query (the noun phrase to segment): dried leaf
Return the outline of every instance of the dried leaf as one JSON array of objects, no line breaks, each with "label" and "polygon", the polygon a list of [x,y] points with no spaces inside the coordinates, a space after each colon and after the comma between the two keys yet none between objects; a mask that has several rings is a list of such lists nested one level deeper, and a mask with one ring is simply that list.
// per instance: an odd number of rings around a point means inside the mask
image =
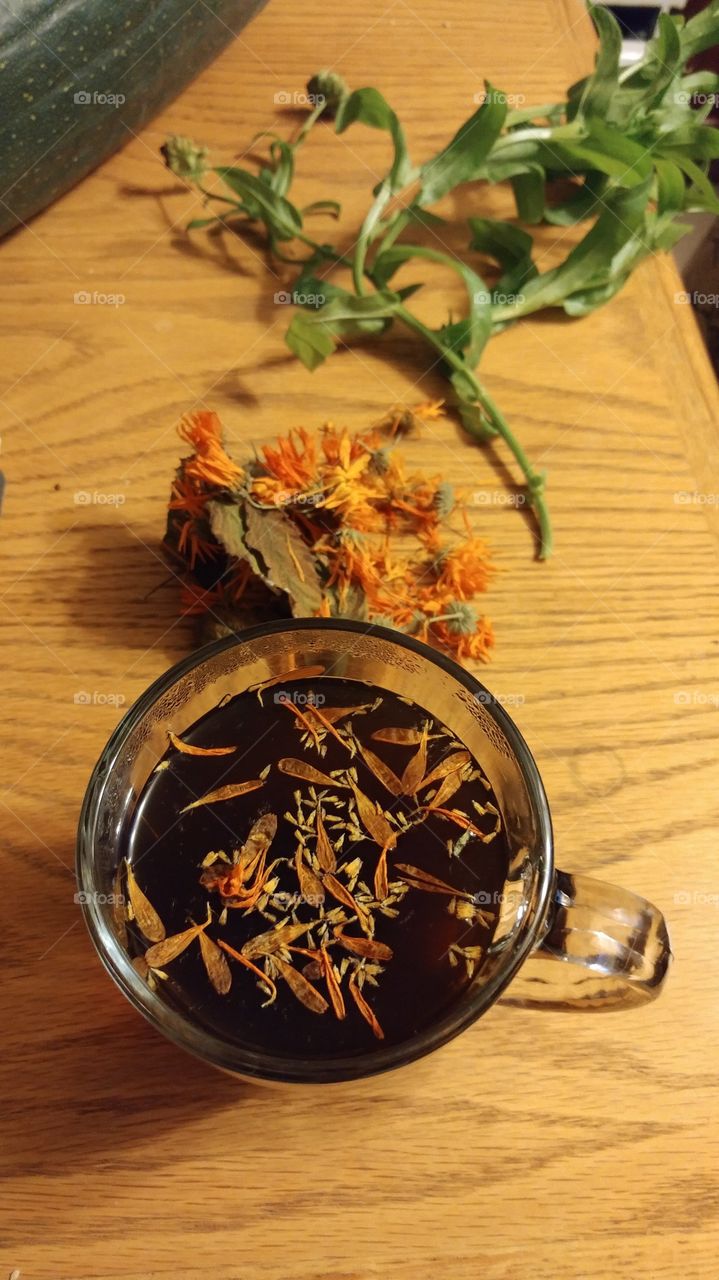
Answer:
[{"label": "dried leaf", "polygon": [[250,874],[260,855],[267,852],[276,834],[278,821],[277,816],[273,813],[266,813],[258,818],[253,824],[246,840],[236,858],[237,864],[247,868]]},{"label": "dried leaf", "polygon": [[358,740],[359,750],[367,766],[374,775],[391,794],[398,798],[402,793],[402,784],[391,768],[372,751]]},{"label": "dried leaf", "polygon": [[291,776],[299,778],[316,786],[348,788],[348,784],[343,783],[316,769],[305,761],[294,758],[281,758],[277,766],[280,771]]},{"label": "dried leaf", "polygon": [[179,813],[184,814],[201,806],[220,802],[240,797],[263,786],[265,781],[261,779],[253,779],[243,783],[230,784],[215,790],[196,800],[183,808]]},{"label": "dried leaf", "polygon": [[413,728],[388,727],[374,731],[371,736],[374,740],[399,745],[418,745],[422,739],[422,735],[421,731]]},{"label": "dried leaf", "polygon": [[428,723],[425,723],[417,751],[409,761],[402,775],[401,784],[403,793],[409,795],[415,795],[419,783],[425,775],[427,758]]},{"label": "dried leaf", "polygon": [[293,519],[285,512],[279,509],[263,510],[247,503],[245,510],[245,544],[258,555],[263,565],[262,578],[272,589],[281,591],[288,596],[292,612],[295,617],[311,617],[317,614],[322,604],[323,592],[318,566],[318,561],[301,535]]},{"label": "dried leaf", "polygon": [[376,1038],[382,1040],[384,1039],[384,1033],[373,1011],[362,994],[357,984],[354,973],[349,980],[349,989],[360,1012],[371,1028]]},{"label": "dried leaf", "polygon": [[159,943],[166,935],[165,927],[160,917],[144,893],[139,887],[130,864],[126,862],[126,881],[130,905],[132,909],[133,916],[140,930],[149,941]]},{"label": "dried leaf", "polygon": [[316,823],[316,853],[319,864],[323,871],[333,872],[336,868],[336,856],[324,826],[321,810],[318,808]]},{"label": "dried leaf", "polygon": [[288,963],[275,955],[274,961],[283,977],[298,1000],[307,1008],[313,1012],[319,1014],[326,1012],[329,1006],[324,998],[301,973]]},{"label": "dried leaf", "polygon": [[356,799],[359,816],[363,826],[372,839],[381,847],[394,848],[397,838],[397,834],[372,800],[363,793],[353,781],[351,785]]},{"label": "dried leaf", "polygon": [[212,533],[228,555],[248,562],[253,573],[262,578],[264,567],[259,561],[246,539],[246,515],[250,504],[239,498],[229,502],[213,499],[206,503],[206,511]]},{"label": "dried leaf", "polygon": [[237,750],[237,746],[207,748],[199,747],[184,742],[170,730],[168,730],[168,736],[171,743],[174,748],[183,754],[194,756],[211,757],[227,755],[233,753]]},{"label": "dried leaf", "polygon": [[232,981],[232,975],[228,963],[218,945],[202,931],[198,936],[202,958],[206,970],[211,983],[215,990],[221,995],[227,994],[230,989]]},{"label": "dried leaf", "polygon": [[419,792],[434,782],[443,780],[449,775],[471,763],[471,755],[465,750],[452,753],[443,759],[436,767],[423,777],[417,786],[415,791]]},{"label": "dried leaf", "polygon": [[363,937],[356,937],[343,933],[343,925],[337,925],[332,932],[340,945],[352,953],[364,958],[380,961],[388,961],[392,959],[394,953],[390,947],[374,939]]},{"label": "dried leaf", "polygon": [[318,906],[324,902],[325,896],[325,891],[322,883],[312,870],[308,867],[303,858],[302,849],[298,847],[295,857],[295,865],[300,891],[306,903]]},{"label": "dried leaf", "polygon": [[220,947],[237,961],[251,971],[267,986],[270,991],[271,997],[269,1004],[276,998],[276,988],[274,983],[271,978],[255,965],[254,965],[250,959],[236,950],[222,939],[218,939],[218,946]]},{"label": "dried leaf", "polygon": [[328,992],[334,1013],[338,1020],[343,1020],[346,1015],[346,1011],[343,996],[335,974],[331,959],[323,945],[321,949],[321,963]]}]

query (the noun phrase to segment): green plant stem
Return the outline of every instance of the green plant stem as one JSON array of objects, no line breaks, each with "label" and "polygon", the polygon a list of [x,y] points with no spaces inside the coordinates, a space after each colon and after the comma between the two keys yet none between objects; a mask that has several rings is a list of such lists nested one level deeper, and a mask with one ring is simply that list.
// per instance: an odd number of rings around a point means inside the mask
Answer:
[{"label": "green plant stem", "polygon": [[494,431],[503,438],[516,460],[527,482],[531,504],[536,513],[540,534],[539,559],[546,559],[551,553],[553,540],[550,516],[543,494],[544,477],[536,471],[497,405],[464,360],[450,348],[446,347],[434,331],[427,327],[401,304],[397,308],[395,314],[406,326],[419,335],[440,354],[446,363],[471,383],[477,402],[485,413]]}]

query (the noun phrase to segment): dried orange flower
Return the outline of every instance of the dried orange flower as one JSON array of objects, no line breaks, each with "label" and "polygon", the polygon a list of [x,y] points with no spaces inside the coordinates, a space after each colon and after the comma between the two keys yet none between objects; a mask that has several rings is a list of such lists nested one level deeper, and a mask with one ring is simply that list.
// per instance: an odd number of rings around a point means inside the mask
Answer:
[{"label": "dried orange flower", "polygon": [[220,420],[213,412],[197,413],[181,422],[180,434],[195,450],[180,466],[171,493],[166,545],[190,572],[182,610],[231,630],[269,616],[347,616],[404,630],[463,659],[487,661],[494,641],[491,623],[477,612],[472,601],[487,589],[495,571],[485,542],[473,535],[463,499],[443,477],[407,473],[399,449],[400,438],[442,415],[441,401],[411,407],[397,405],[369,429],[353,432],[329,422],[319,432],[300,427],[263,448],[260,457],[239,468],[224,450]]}]

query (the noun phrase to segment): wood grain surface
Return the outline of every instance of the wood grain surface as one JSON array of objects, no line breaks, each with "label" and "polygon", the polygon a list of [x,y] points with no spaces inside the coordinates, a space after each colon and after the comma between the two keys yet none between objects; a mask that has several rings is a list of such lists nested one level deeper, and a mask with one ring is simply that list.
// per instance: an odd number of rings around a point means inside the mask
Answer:
[{"label": "wood grain surface", "polygon": [[[500,1005],[445,1050],[405,1073],[329,1094],[247,1088],[182,1056],[136,1016],[99,967],[74,903],[73,842],[82,793],[96,757],[125,706],[192,643],[158,549],[181,412],[200,404],[220,411],[237,454],[298,422],[367,424],[395,401],[440,396],[442,383],[406,335],[340,355],[310,376],[283,346],[288,308],[276,305],[259,248],[182,234],[194,200],[163,171],[156,152],[168,131],[198,135],[220,160],[242,153],[255,132],[287,119],[274,94],[298,94],[317,64],[333,65],[354,85],[377,83],[405,119],[414,156],[428,155],[466,117],[485,76],[506,91],[544,102],[590,68],[593,37],[578,0],[361,0],[351,5],[274,1],[170,110],[64,199],[0,246],[4,295],[0,381],[4,472],[2,609],[2,1120],[4,1153],[0,1273],[28,1280],[557,1280],[705,1280],[717,1272],[717,1121],[719,881],[716,852],[719,715],[717,394],[689,307],[674,300],[681,286],[670,262],[646,264],[612,305],[579,323],[555,317],[526,321],[490,343],[482,372],[533,458],[548,470],[557,549],[549,564],[534,563],[531,527],[506,501],[507,459],[475,450],[448,419],[411,444],[411,461],[476,491],[476,528],[492,542],[501,573],[486,602],[497,629],[497,656],[484,678],[505,699],[538,758],[552,805],[560,866],[613,880],[654,900],[668,915],[677,960],[664,996],[643,1010],[602,1015],[523,1012]],[[383,136],[358,128],[342,140],[318,130],[303,160],[299,203],[323,193],[343,199],[347,239],[388,154]],[[416,305],[435,320],[455,298],[444,278],[434,279]],[[502,210],[503,196],[467,194],[467,212]],[[551,263],[558,231],[546,229],[543,264]],[[76,303],[79,291],[124,301]]]}]

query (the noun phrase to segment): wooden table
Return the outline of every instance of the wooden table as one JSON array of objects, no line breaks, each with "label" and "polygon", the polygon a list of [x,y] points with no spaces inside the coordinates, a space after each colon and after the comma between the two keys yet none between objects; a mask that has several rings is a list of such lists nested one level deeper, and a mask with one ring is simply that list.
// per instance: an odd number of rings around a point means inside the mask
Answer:
[{"label": "wooden table", "polygon": [[[2,396],[4,471],[2,641],[5,750],[0,792],[3,838],[3,1117],[6,1157],[0,1272],[32,1280],[430,1280],[592,1280],[716,1275],[717,1221],[717,814],[717,395],[689,307],[674,303],[680,285],[669,262],[647,264],[611,306],[578,324],[551,317],[525,323],[491,343],[482,370],[534,459],[549,469],[557,548],[548,565],[533,563],[530,528],[502,499],[505,473],[445,420],[411,445],[412,461],[478,491],[477,528],[493,542],[502,573],[486,601],[499,637],[488,683],[508,700],[537,757],[552,801],[560,864],[645,893],[668,913],[677,959],[665,996],[640,1011],[602,1015],[539,1014],[498,1006],[479,1025],[415,1070],[330,1096],[242,1087],[181,1055],[143,1023],[100,970],[74,903],[73,846],[78,809],[90,770],[121,709],[192,643],[158,552],[180,413],[202,403],[222,413],[236,453],[298,422],[366,424],[393,402],[441,395],[441,383],[406,337],[337,357],[312,376],[291,359],[282,342],[288,309],[275,305],[261,259],[247,248],[182,238],[192,201],[161,168],[156,151],[168,131],[199,135],[224,160],[244,149],[253,133],[283,119],[273,95],[299,92],[318,63],[334,64],[352,84],[377,83],[405,119],[414,155],[430,153],[466,115],[485,75],[502,88],[544,102],[591,66],[592,35],[578,1],[365,0],[339,10],[324,0],[276,0],[168,112],[68,196],[0,247],[4,286]],[[344,142],[319,134],[309,146],[300,193],[339,195],[356,215],[387,156],[384,137],[358,129]],[[434,321],[452,299],[443,280],[421,302]],[[123,296],[122,305],[74,303],[77,291]]]}]

